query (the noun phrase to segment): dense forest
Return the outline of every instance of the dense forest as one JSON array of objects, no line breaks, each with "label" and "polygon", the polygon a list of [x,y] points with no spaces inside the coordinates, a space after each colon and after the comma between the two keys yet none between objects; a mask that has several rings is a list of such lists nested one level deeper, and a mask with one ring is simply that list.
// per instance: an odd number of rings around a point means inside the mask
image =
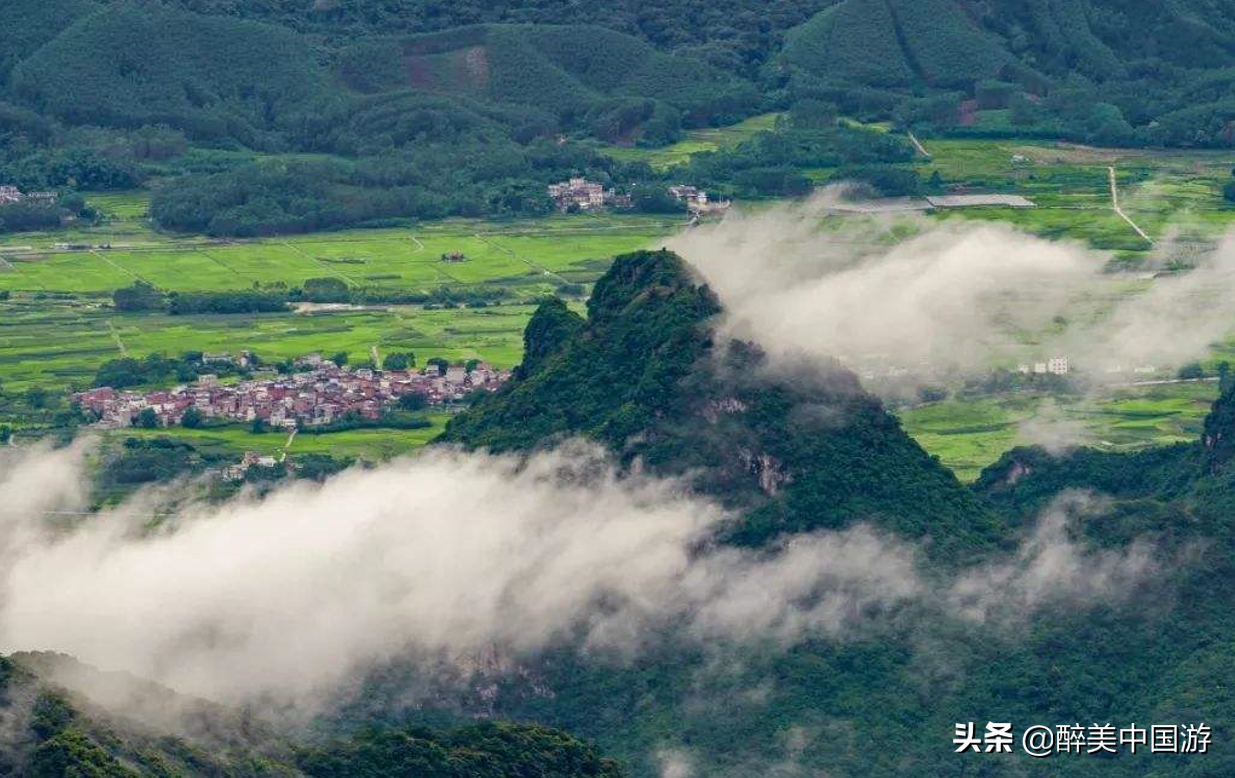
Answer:
[{"label": "dense forest", "polygon": [[[247,236],[449,216],[532,216],[549,210],[544,184],[577,173],[622,189],[686,179],[724,194],[746,197],[798,195],[812,186],[800,171],[832,168],[837,176],[867,180],[889,194],[913,193],[920,184],[868,168],[907,158],[907,149],[885,148],[873,134],[836,126],[837,117],[890,121],[923,134],[1019,135],[1113,145],[1228,147],[1235,141],[1230,85],[1235,67],[1235,8],[1198,1],[1129,5],[1112,1],[1028,2],[1021,0],[784,0],[704,6],[673,2],[587,5],[559,0],[452,3],[361,0],[236,2],[232,0],[10,0],[0,12],[0,180],[26,189],[91,190],[154,187],[156,221],[166,229]],[[667,171],[614,163],[597,144],[659,146],[679,140],[689,128],[723,125],[769,110],[793,117],[735,154],[716,154],[686,169]]]},{"label": "dense forest", "polygon": [[[169,689],[138,679],[105,674],[65,656],[47,653],[26,653],[0,659],[0,719],[6,727],[0,746],[0,775],[34,778],[140,778],[144,776],[234,778],[277,776],[284,778],[352,778],[360,776],[399,778],[490,778],[501,775],[523,775],[541,778],[624,778],[625,773],[616,762],[601,755],[593,745],[545,727],[489,722],[442,731],[425,728],[370,728],[344,739],[305,746],[235,710],[179,696]],[[98,704],[99,688],[124,688],[138,704],[120,715]]]}]

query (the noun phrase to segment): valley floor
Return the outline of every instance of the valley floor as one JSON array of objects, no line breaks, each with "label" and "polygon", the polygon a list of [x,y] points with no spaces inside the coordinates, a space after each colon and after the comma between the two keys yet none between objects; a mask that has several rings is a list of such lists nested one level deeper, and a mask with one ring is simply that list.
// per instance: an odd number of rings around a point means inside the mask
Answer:
[{"label": "valley floor", "polygon": [[[109,217],[100,227],[55,233],[6,235],[0,238],[0,307],[0,386],[7,393],[89,386],[98,367],[109,359],[161,352],[254,350],[267,361],[344,351],[355,361],[396,351],[413,351],[418,358],[479,359],[499,367],[512,367],[521,359],[521,334],[539,296],[564,292],[580,307],[589,287],[615,254],[656,245],[687,226],[678,218],[617,214],[558,216],[533,221],[491,222],[452,220],[401,229],[358,230],[255,240],[220,240],[156,233],[146,221],[147,194],[138,192],[91,195],[91,202]],[[931,157],[915,163],[924,177],[938,171],[946,184],[972,191],[1016,193],[1033,199],[1035,208],[979,208],[941,212],[930,218],[999,221],[1049,239],[1076,240],[1110,253],[1110,269],[1139,280],[1147,269],[1191,258],[1235,223],[1235,208],[1220,197],[1234,158],[1228,153],[1092,149],[1062,144],[1013,140],[922,138]],[[1011,395],[919,405],[899,410],[904,425],[924,446],[968,481],[1010,447],[1026,441],[1026,425],[1045,414],[1100,447],[1127,448],[1193,438],[1216,388],[1211,382],[1131,385],[1081,400]],[[428,292],[438,289],[499,289],[503,299],[487,307],[381,304],[358,306],[305,305],[289,313],[191,316],[119,313],[110,304],[110,292],[140,279],[167,293],[293,287],[323,276],[340,279],[349,286]],[[430,430],[396,431],[365,430],[296,439],[296,452],[331,449],[379,459],[410,450],[433,437]],[[612,153],[665,167],[695,152],[735,143],[775,122],[773,114],[731,128],[702,131],[673,147],[658,150],[622,149]],[[174,432],[178,436],[219,451],[278,451],[282,436],[231,429]],[[19,433],[36,431],[17,414],[0,419]],[[1233,353],[1230,343],[1215,344],[1214,359]],[[1113,174],[1122,214],[1115,210],[1109,186]],[[443,262],[442,256],[456,251],[467,261]]]}]

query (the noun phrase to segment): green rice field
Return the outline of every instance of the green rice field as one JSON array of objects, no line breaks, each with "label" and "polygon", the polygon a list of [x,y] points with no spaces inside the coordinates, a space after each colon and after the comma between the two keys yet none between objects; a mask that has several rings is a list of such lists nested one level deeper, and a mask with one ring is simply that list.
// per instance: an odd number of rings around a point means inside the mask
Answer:
[{"label": "green rice field", "polygon": [[[271,362],[312,352],[347,352],[354,362],[393,351],[413,351],[421,361],[435,355],[454,361],[476,358],[504,368],[521,359],[522,331],[537,299],[572,283],[588,288],[616,254],[659,245],[684,226],[674,217],[619,214],[559,215],[533,220],[495,222],[455,219],[398,229],[353,230],[254,240],[223,240],[157,233],[147,221],[148,192],[88,193],[88,200],[105,218],[96,227],[0,237],[0,320],[0,387],[6,390],[87,388],[101,363],[122,356],[250,349]],[[1235,222],[1235,208],[1220,197],[1235,155],[1213,152],[1156,152],[1091,149],[1063,144],[1011,140],[922,138],[932,157],[914,163],[924,178],[937,171],[948,187],[1023,194],[1038,203],[1033,209],[983,208],[935,213],[936,219],[999,221],[1049,239],[1081,241],[1135,267],[1154,249],[1111,209],[1107,166],[1115,167],[1122,206],[1152,236],[1212,241]],[[199,316],[118,313],[109,305],[112,291],[140,279],[168,293],[297,286],[319,277],[335,277],[354,287],[430,292],[436,289],[500,288],[507,294],[499,305],[445,309],[417,305],[307,306],[288,313]],[[1094,446],[1124,448],[1193,439],[1216,388],[1204,383],[1121,389],[1082,401],[1051,400],[1048,416]],[[899,412],[906,429],[964,479],[970,480],[1011,446],[1034,441],[1030,421],[1043,415],[1042,400],[1012,396],[918,406]],[[436,434],[437,427],[424,431],[367,430],[296,438],[289,453],[317,451],[382,458],[412,450]],[[766,114],[731,127],[693,131],[681,142],[662,149],[605,148],[606,153],[666,168],[696,153],[733,145],[775,124],[778,114]],[[230,428],[173,432],[207,449],[282,452],[285,437]],[[442,262],[442,254],[463,252],[465,262]],[[816,171],[821,183],[832,173]]]}]

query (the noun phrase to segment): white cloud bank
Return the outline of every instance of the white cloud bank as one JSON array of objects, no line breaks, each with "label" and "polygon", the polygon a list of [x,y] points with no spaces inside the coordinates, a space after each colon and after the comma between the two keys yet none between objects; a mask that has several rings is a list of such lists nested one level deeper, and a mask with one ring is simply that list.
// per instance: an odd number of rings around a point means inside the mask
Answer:
[{"label": "white cloud bank", "polygon": [[144,529],[140,506],[101,513],[70,529],[50,529],[44,512],[73,505],[81,478],[83,448],[8,453],[0,466],[0,537],[11,539],[0,552],[0,652],[56,649],[106,669],[125,670],[201,697],[228,702],[268,694],[294,701],[336,687],[372,663],[410,654],[463,660],[496,650],[504,655],[533,652],[561,639],[581,637],[586,645],[630,651],[667,627],[711,645],[843,635],[913,604],[953,603],[961,617],[982,620],[992,607],[981,594],[1013,593],[1021,612],[1057,596],[1106,591],[1089,576],[1127,583],[1149,569],[1144,549],[1096,557],[1061,533],[1037,536],[1014,561],[943,582],[922,569],[914,546],[864,527],[798,536],[779,549],[754,551],[712,546],[708,534],[725,515],[713,503],[685,494],[676,483],[643,478],[619,480],[594,448],[572,444],[521,465],[509,458],[439,450],[372,469],[353,469],[320,486],[302,483],[282,487],[262,500],[238,499],[222,505],[193,507],[157,530]]},{"label": "white cloud bank", "polygon": [[[1040,358],[1061,353],[1095,375],[1112,365],[1175,366],[1203,355],[1208,344],[1235,329],[1235,238],[1228,238],[1192,272],[1155,279],[1143,290],[1129,290],[1130,278],[1102,272],[1109,257],[1074,243],[1046,241],[998,224],[955,221],[936,223],[913,220],[914,235],[901,240],[907,217],[865,220],[842,228],[822,226],[822,218],[835,193],[828,191],[802,204],[775,207],[752,214],[734,213],[718,223],[695,228],[666,243],[695,266],[718,293],[727,307],[726,327],[731,335],[757,341],[774,355],[860,358],[876,354],[909,368],[920,364],[951,365],[968,372],[988,369],[995,358],[1026,354],[1020,343],[1028,339]],[[1060,334],[1057,317],[1070,321]]]}]

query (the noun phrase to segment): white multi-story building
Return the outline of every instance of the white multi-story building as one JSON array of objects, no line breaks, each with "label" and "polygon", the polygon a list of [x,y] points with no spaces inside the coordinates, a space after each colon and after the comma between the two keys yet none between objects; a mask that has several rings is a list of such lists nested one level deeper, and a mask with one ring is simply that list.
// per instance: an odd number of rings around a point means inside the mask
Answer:
[{"label": "white multi-story building", "polygon": [[606,192],[601,184],[589,181],[583,178],[577,177],[563,182],[549,185],[548,193],[560,210],[566,210],[575,205],[581,210],[601,209],[612,196],[612,192]]}]

